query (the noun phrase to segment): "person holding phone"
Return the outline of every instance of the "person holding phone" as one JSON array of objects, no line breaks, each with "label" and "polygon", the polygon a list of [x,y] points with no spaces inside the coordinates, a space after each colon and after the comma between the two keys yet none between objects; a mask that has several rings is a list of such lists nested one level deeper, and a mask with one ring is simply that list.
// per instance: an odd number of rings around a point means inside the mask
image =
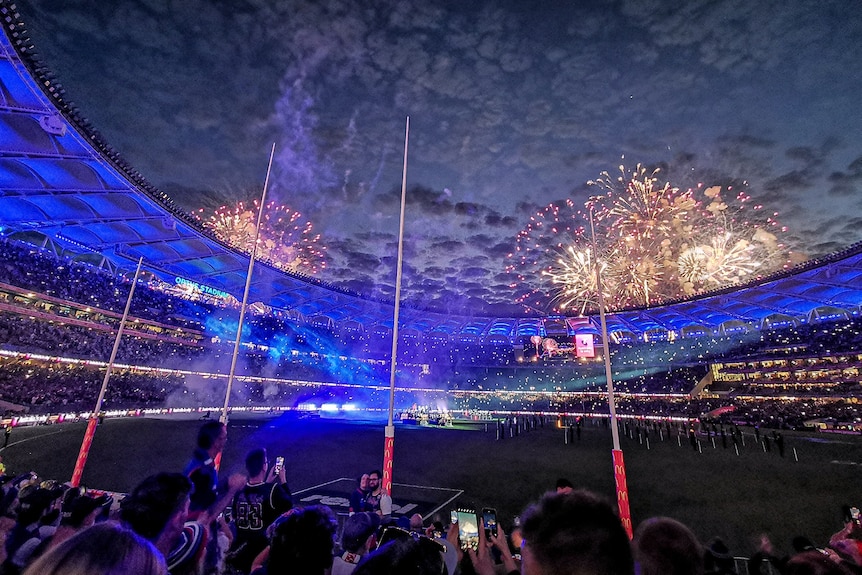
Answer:
[{"label": "person holding phone", "polygon": [[236,535],[226,557],[226,563],[240,572],[248,573],[255,558],[268,544],[266,530],[279,516],[293,507],[291,494],[286,482],[283,458],[276,458],[276,464],[269,468],[266,449],[261,448],[250,451],[247,455],[245,463],[249,478],[245,487],[233,497],[231,513]]},{"label": "person holding phone", "polygon": [[492,551],[497,550],[503,568],[503,572],[509,575],[520,574],[520,566],[510,551],[505,531],[498,523],[495,530],[487,529],[478,529],[478,544],[475,550],[468,545],[461,544],[462,549],[469,559],[477,575],[497,575],[498,569]]}]

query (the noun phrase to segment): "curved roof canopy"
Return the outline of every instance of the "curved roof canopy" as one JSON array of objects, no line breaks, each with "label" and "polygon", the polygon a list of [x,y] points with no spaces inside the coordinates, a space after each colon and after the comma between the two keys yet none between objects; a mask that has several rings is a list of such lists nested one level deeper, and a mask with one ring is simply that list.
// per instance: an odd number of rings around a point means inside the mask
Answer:
[{"label": "curved roof canopy", "polygon": [[[65,249],[99,258],[118,271],[133,269],[141,257],[145,268],[169,283],[182,278],[241,298],[250,257],[220,242],[121,159],[63,97],[63,90],[33,56],[34,49],[12,2],[0,0],[0,17],[5,32],[0,37],[0,233],[5,235],[38,233]],[[758,282],[655,308],[617,312],[607,316],[608,331],[616,341],[693,337],[858,316],[862,302],[862,243],[847,250]],[[313,278],[283,272],[264,263],[256,264],[249,298],[284,311],[298,320],[354,332],[385,333],[392,329],[393,305],[332,287]],[[534,335],[559,338],[599,331],[599,318],[525,317],[462,317],[404,306],[399,317],[405,333],[419,333],[434,339],[502,341],[517,342]]]}]

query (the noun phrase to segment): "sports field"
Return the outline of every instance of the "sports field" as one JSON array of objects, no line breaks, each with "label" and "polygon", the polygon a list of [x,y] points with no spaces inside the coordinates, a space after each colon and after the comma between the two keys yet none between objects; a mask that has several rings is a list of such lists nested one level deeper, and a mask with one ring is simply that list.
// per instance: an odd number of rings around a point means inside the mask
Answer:
[{"label": "sports field", "polygon": [[[775,448],[766,453],[749,428],[739,452],[702,437],[702,451],[692,449],[686,437],[653,437],[648,446],[636,438],[622,437],[634,523],[655,515],[670,515],[691,526],[703,541],[720,535],[737,555],[749,555],[761,532],[769,534],[779,551],[788,551],[791,537],[803,534],[824,545],[830,534],[841,528],[841,505],[862,505],[859,486],[862,460],[862,438],[846,435],[786,433],[786,455],[782,459]],[[493,426],[486,432],[481,425],[472,430],[397,426],[395,442],[394,500],[404,514],[418,513],[445,518],[453,506],[495,507],[505,529],[517,515],[561,477],[610,497],[614,497],[610,431],[602,426],[584,425],[581,439],[565,444],[563,432],[549,423],[537,429],[498,441]],[[245,452],[255,446],[267,447],[270,457],[285,455],[289,484],[299,500],[327,503],[340,512],[358,474],[382,466],[383,422],[313,419],[260,414],[232,416],[222,472],[241,471]],[[192,449],[199,423],[195,417],[108,419],[98,428],[82,482],[90,487],[125,492],[150,472],[181,470]],[[85,423],[64,424],[15,429],[2,457],[13,474],[34,469],[43,478],[69,479],[84,432]]]}]

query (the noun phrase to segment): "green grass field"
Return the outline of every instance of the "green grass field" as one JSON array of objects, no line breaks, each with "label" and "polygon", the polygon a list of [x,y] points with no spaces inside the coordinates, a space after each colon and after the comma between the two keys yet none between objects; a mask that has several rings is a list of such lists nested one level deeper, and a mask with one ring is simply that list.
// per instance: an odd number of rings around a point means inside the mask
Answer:
[{"label": "green grass field", "polygon": [[[693,450],[684,436],[679,446],[676,436],[647,445],[627,437],[620,438],[626,461],[633,524],[652,516],[669,515],[689,524],[703,541],[720,535],[737,555],[749,555],[762,532],[769,535],[779,550],[788,551],[791,537],[805,534],[818,544],[825,544],[830,534],[841,528],[841,505],[862,503],[859,489],[862,458],[862,438],[847,435],[787,434],[787,454],[781,459],[775,449],[766,454],[755,442],[752,431],[746,430],[746,445],[737,456],[731,443],[729,450],[704,440],[701,453]],[[394,497],[408,484],[464,491],[453,504],[496,507],[503,527],[508,527],[523,508],[553,486],[557,477],[567,477],[576,485],[613,497],[615,492],[611,460],[611,433],[605,427],[585,425],[581,440],[565,445],[562,431],[548,426],[498,442],[493,431],[397,427],[395,440]],[[241,470],[246,450],[265,445],[271,457],[285,455],[290,487],[298,491],[382,466],[383,423],[236,414],[230,422],[228,446],[223,457],[223,473]],[[151,472],[181,470],[192,449],[199,422],[191,417],[106,420],[98,429],[82,482],[90,487],[125,492]],[[84,422],[15,429],[9,446],[1,452],[12,473],[34,470],[43,477],[69,480],[84,432]]]}]

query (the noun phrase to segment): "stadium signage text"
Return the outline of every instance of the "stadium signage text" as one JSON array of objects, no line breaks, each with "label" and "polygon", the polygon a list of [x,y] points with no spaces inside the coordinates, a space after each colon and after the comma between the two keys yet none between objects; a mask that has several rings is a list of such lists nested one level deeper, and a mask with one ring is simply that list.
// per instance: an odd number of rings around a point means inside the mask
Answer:
[{"label": "stadium signage text", "polygon": [[191,281],[181,277],[175,277],[175,284],[190,287],[195,290],[199,291],[212,296],[223,298],[227,298],[229,295],[228,293],[214,288]]}]

